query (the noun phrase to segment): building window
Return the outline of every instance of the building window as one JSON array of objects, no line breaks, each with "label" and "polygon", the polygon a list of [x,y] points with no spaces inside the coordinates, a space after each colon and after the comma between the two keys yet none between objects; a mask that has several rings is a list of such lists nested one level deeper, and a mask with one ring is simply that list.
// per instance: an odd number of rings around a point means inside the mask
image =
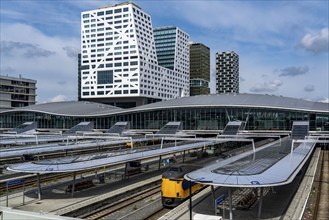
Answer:
[{"label": "building window", "polygon": [[112,84],[113,82],[113,70],[105,70],[103,71],[97,71],[97,83],[100,84]]}]

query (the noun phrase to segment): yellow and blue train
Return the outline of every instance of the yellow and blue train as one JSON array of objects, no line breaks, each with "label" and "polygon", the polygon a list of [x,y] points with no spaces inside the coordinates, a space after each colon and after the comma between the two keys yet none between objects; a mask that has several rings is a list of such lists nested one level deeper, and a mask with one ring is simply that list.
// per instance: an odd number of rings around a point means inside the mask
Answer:
[{"label": "yellow and blue train", "polygon": [[203,168],[201,166],[188,164],[178,164],[170,167],[162,176],[161,193],[162,199],[162,203],[163,207],[173,208],[177,206],[185,200],[189,198],[190,194],[190,188],[191,186],[191,195],[205,186],[192,182],[190,186],[190,182],[184,179],[184,175],[197,169]]}]

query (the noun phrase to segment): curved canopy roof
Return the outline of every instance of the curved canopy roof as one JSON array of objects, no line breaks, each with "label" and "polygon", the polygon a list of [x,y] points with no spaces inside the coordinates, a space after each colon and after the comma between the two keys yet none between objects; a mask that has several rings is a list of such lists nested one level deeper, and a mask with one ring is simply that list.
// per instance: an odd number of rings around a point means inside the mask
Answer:
[{"label": "curved canopy roof", "polygon": [[80,116],[89,115],[100,115],[119,111],[122,109],[121,108],[109,105],[85,101],[64,101],[62,102],[55,102],[45,103],[29,106],[18,108],[12,110],[8,110],[9,112],[14,111],[27,111],[40,112],[52,114],[57,115]]},{"label": "curved canopy roof", "polygon": [[210,106],[215,107],[241,107],[264,108],[308,111],[329,113],[329,103],[314,102],[301,99],[292,98],[270,95],[246,94],[214,94],[212,95],[206,95],[185,97],[159,102],[145,105],[129,109],[124,109],[114,106],[90,102],[84,101],[72,101],[45,103],[3,111],[0,113],[26,111],[31,111],[47,113],[56,115],[79,116],[99,116],[113,114],[141,111],[145,111],[157,109],[177,108]]},{"label": "curved canopy roof", "polygon": [[58,158],[36,161],[29,162],[18,164],[10,165],[7,169],[15,172],[38,173],[53,173],[70,172],[79,171],[113,165],[125,163],[126,162],[140,160],[170,154],[181,152],[198,148],[214,144],[216,142],[203,141],[201,142],[187,143],[182,145],[166,147],[161,149],[160,147],[147,147],[143,148],[133,149],[124,150],[116,152],[99,153],[87,155],[79,155],[68,157]]},{"label": "curved canopy roof", "polygon": [[237,94],[217,94],[185,97],[166,101],[154,103],[147,105],[141,106],[134,109],[145,110],[159,108],[189,107],[212,106],[221,106],[252,107],[272,108],[287,109],[301,110],[321,112],[329,112],[329,103],[314,102],[301,99],[291,98],[279,96],[270,95],[248,94],[244,94],[241,93]]},{"label": "curved canopy roof", "polygon": [[257,148],[255,154],[251,151],[243,153],[225,160],[217,162],[213,164],[192,172],[185,175],[185,179],[204,184],[209,185],[236,187],[265,187],[289,184],[294,179],[308,159],[312,152],[315,145],[315,143],[304,143],[297,146],[291,154],[291,139],[278,141],[276,143],[267,145]]}]

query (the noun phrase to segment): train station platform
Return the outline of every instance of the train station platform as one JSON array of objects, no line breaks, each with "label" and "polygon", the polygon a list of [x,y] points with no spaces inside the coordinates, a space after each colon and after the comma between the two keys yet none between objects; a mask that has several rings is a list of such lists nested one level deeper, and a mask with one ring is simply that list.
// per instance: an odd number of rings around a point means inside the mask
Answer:
[{"label": "train station platform", "polygon": [[[113,176],[104,183],[95,182],[95,185],[91,188],[75,192],[74,197],[71,197],[71,193],[67,192],[66,191],[67,186],[72,183],[71,177],[64,182],[59,183],[51,187],[44,186],[43,189],[42,194],[43,200],[38,200],[37,190],[29,190],[25,192],[25,205],[22,204],[22,192],[9,196],[9,207],[16,207],[12,210],[19,210],[37,213],[41,213],[46,216],[62,216],[80,209],[102,201],[109,197],[115,196],[125,191],[143,186],[155,181],[161,181],[161,175],[169,166],[162,167],[159,171],[156,165],[152,167],[150,167],[150,171],[145,173],[142,175],[136,175],[132,176],[127,179],[121,179],[121,176],[115,177]],[[0,206],[6,206],[5,195],[0,198]],[[83,178],[88,179],[85,175]]]},{"label": "train station platform", "polygon": [[[232,193],[233,213],[233,219],[241,220],[264,219],[278,220],[281,219],[288,219],[292,220],[299,219],[303,213],[308,196],[311,191],[311,184],[315,175],[320,153],[320,149],[317,148],[313,154],[309,163],[302,169],[302,173],[295,178],[292,182],[286,185],[277,186],[264,190],[263,205],[261,217],[258,216],[258,209],[259,201],[256,200],[249,208],[242,209],[237,207],[238,202],[240,201],[243,195],[246,195],[246,189],[238,188]],[[228,197],[218,206],[219,210],[215,213],[214,202],[210,186],[205,189],[193,197],[192,219],[197,219],[196,216],[198,214],[206,216],[212,216],[212,219],[229,219],[229,210]],[[177,219],[190,219],[189,207],[190,203],[188,200],[183,203],[160,218],[158,220]],[[228,187],[215,187],[215,197],[217,198],[223,195],[227,195],[228,191]]]}]

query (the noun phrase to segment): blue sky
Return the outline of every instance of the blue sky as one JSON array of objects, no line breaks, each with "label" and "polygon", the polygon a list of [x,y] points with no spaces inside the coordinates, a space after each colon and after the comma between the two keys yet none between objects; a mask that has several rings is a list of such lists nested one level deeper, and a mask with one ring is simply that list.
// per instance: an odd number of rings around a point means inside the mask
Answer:
[{"label": "blue sky", "polygon": [[[169,1],[161,0],[144,0],[142,1],[133,1],[152,17],[153,27],[164,26],[177,26],[190,34],[191,41],[203,43],[211,48],[211,92],[215,94],[215,53],[223,51],[234,51],[239,54],[240,64],[240,93],[270,94],[328,102],[329,92],[329,54],[328,50],[329,14],[329,1],[325,0],[255,1],[223,1],[173,0]],[[122,1],[86,0],[0,0],[1,19],[0,28],[1,45],[0,74],[5,75],[29,78],[37,80],[37,103],[77,99],[77,54],[80,50],[80,12],[95,9],[102,6],[113,5]]]}]

